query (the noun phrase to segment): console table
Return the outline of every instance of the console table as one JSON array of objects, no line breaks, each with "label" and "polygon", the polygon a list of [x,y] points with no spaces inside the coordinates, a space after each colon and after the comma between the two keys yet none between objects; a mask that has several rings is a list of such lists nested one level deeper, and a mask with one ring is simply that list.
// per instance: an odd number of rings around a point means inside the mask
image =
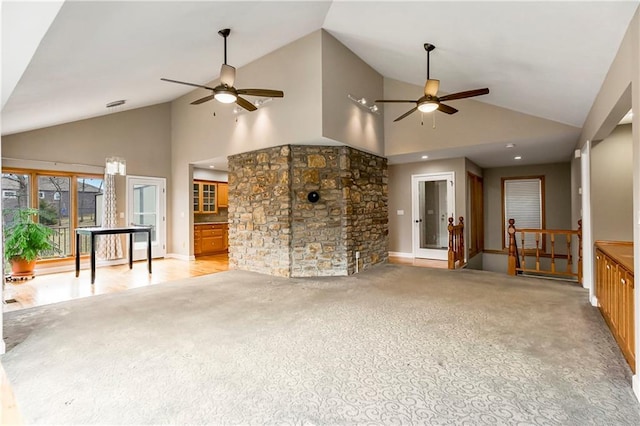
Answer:
[{"label": "console table", "polygon": [[131,226],[127,227],[119,227],[113,228],[93,227],[75,228],[76,238],[76,248],[75,271],[75,276],[78,277],[80,270],[80,235],[90,235],[90,255],[91,277],[91,284],[95,283],[96,259],[95,251],[96,247],[95,241],[97,235],[129,234],[129,268],[132,269],[133,265],[133,233],[147,233],[147,254],[148,272],[152,274],[152,255],[151,226]]}]

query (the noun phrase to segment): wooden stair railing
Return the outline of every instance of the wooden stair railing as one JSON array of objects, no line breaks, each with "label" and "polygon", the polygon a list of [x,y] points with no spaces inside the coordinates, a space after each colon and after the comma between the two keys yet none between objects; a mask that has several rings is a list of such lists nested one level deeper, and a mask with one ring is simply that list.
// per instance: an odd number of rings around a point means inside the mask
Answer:
[{"label": "wooden stair railing", "polygon": [[[565,277],[575,277],[579,283],[582,283],[582,221],[578,220],[578,230],[556,230],[531,228],[515,229],[515,219],[509,219],[508,232],[509,236],[508,257],[508,275],[515,275],[519,272],[526,272]],[[577,272],[573,272],[572,237],[577,236],[578,252]],[[525,241],[527,233],[535,237],[535,248],[525,248]],[[550,269],[541,269],[541,257],[550,257]],[[556,259],[566,259],[566,270],[557,270],[556,265]],[[527,267],[526,256],[535,257],[535,268]],[[566,254],[558,254],[556,244],[561,245],[565,240]],[[550,244],[550,254],[543,250],[544,242],[547,237]],[[519,232],[521,244],[516,252],[516,236]]]},{"label": "wooden stair railing", "polygon": [[448,218],[449,245],[448,250],[448,269],[456,269],[456,267],[460,268],[465,265],[464,258],[464,221],[462,216],[460,216],[458,225],[454,225],[454,218],[452,217]]}]

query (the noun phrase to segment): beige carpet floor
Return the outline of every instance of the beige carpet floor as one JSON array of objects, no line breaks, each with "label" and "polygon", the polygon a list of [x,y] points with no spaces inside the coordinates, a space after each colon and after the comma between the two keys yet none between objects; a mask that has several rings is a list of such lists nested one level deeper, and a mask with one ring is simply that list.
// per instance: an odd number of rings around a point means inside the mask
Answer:
[{"label": "beige carpet floor", "polygon": [[238,270],[15,312],[4,315],[7,352],[0,359],[12,384],[24,419],[31,424],[412,424],[640,425],[640,407],[632,392],[628,368],[598,311],[587,303],[587,291],[574,285],[531,278],[512,278],[490,272],[433,270],[401,265],[384,265],[351,277],[312,279],[280,279]]}]

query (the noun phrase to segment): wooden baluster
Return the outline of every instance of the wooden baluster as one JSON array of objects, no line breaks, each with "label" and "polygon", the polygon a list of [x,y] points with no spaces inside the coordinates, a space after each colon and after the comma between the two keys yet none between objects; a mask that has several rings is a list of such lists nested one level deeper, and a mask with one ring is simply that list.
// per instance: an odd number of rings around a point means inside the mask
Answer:
[{"label": "wooden baluster", "polygon": [[448,220],[449,243],[448,254],[448,269],[455,269],[455,263],[454,242],[454,228],[453,221],[454,221],[453,217],[449,217]]},{"label": "wooden baluster", "polygon": [[551,239],[551,272],[555,274],[555,234],[552,234],[550,235]]},{"label": "wooden baluster", "polygon": [[521,231],[521,266],[520,264],[521,269],[525,269],[526,268],[525,251],[525,238],[526,240],[525,232]]},{"label": "wooden baluster", "polygon": [[508,230],[509,239],[508,252],[508,269],[507,274],[516,276],[516,259],[515,238],[515,234],[516,230],[514,225],[516,220],[510,218],[508,222],[509,223]]},{"label": "wooden baluster", "polygon": [[540,233],[535,233],[536,253],[536,270],[539,271],[540,271],[540,250],[539,246],[540,238]]},{"label": "wooden baluster", "polygon": [[459,224],[460,228],[459,233],[459,238],[458,257],[459,258],[461,265],[464,261],[464,220],[462,216],[460,216],[459,219]]},{"label": "wooden baluster", "polygon": [[568,233],[566,234],[567,244],[567,268],[566,272],[570,274],[572,273],[572,264],[571,243],[571,235],[573,234]]},{"label": "wooden baluster", "polygon": [[583,278],[583,273],[582,254],[582,220],[580,220],[582,219],[578,220],[578,228],[577,232],[578,238],[578,281],[581,285],[582,284]]}]

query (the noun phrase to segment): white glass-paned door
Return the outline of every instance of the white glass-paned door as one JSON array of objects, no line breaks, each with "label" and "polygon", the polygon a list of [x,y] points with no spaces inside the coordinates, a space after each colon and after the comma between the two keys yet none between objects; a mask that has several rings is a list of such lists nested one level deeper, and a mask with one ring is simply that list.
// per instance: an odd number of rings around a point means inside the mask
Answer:
[{"label": "white glass-paned door", "polygon": [[448,217],[454,217],[454,203],[455,193],[453,172],[445,173],[412,176],[412,189],[413,251],[414,257],[433,259],[446,260],[448,251]]},{"label": "white glass-paned door", "polygon": [[[152,257],[164,257],[166,244],[165,239],[166,232],[165,225],[165,210],[166,202],[165,179],[161,178],[151,178],[127,176],[127,197],[128,223],[134,225],[151,226],[152,250]],[[134,260],[146,259],[147,239],[146,234],[137,232],[134,236],[134,247],[133,252]]]}]

